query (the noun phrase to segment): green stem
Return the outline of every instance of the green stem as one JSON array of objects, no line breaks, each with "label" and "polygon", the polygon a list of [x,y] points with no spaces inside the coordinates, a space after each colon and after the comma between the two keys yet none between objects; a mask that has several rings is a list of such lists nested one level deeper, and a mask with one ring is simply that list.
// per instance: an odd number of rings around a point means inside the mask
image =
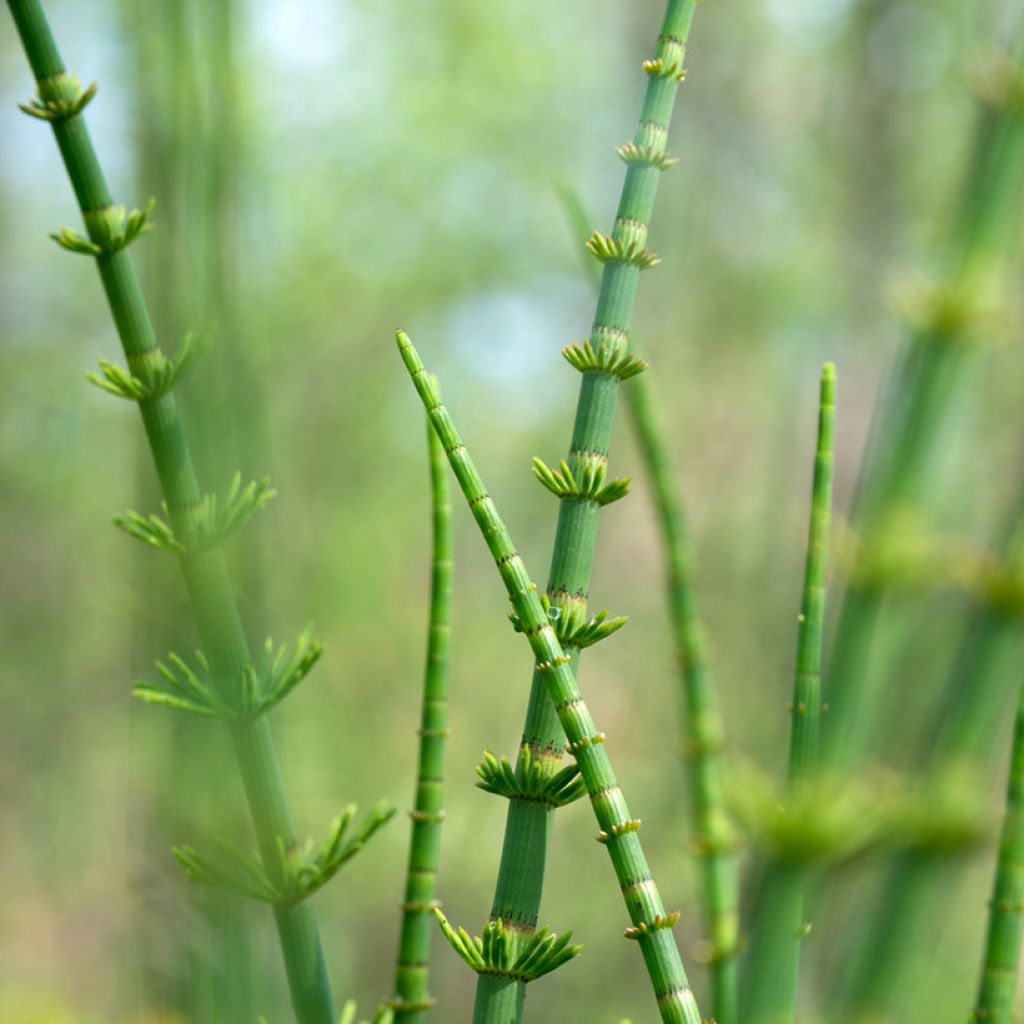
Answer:
[{"label": "green stem", "polygon": [[605,749],[604,734],[598,732],[577,685],[569,654],[563,651],[536,589],[442,401],[436,383],[428,376],[408,337],[399,331],[397,338],[401,354],[492,556],[536,659],[536,674],[543,679],[549,701],[576,760],[600,828],[598,839],[607,847],[632,924],[626,935],[638,941],[653,987],[662,1022],[666,1024],[700,1024],[701,1019],[671,928],[679,915],[667,915],[639,840],[639,819],[632,819]]},{"label": "green stem", "polygon": [[396,978],[396,997],[391,1003],[396,1024],[420,1024],[436,1001],[429,995],[428,978],[431,939],[436,926],[432,911],[436,903],[437,874],[443,816],[444,762],[448,721],[448,697],[453,565],[451,509],[445,454],[435,432],[428,422],[427,427],[431,472],[433,539],[430,618],[419,746],[419,764]]},{"label": "green stem", "polygon": [[[215,679],[230,686],[252,661],[221,550],[180,556],[194,617]],[[230,733],[266,870],[274,878],[279,871],[278,842],[290,851],[297,843],[267,719],[234,723]],[[316,920],[308,903],[277,906],[275,915],[295,1013],[300,1024],[333,1024],[333,1007]],[[189,513],[202,498],[174,397],[170,394],[138,403],[172,524],[184,535]],[[137,367],[158,348],[156,338],[131,257],[125,249],[95,257],[105,292],[130,367]],[[95,215],[112,206],[113,201],[82,115],[52,121],[54,134],[92,241],[101,245],[106,236]],[[39,0],[7,0],[43,99],[73,98],[78,91],[62,60]]]},{"label": "green stem", "polygon": [[817,769],[821,712],[821,661],[831,513],[835,432],[835,402],[836,374],[833,364],[826,364],[821,378],[818,435],[813,481],[811,512],[805,571],[799,620],[796,665],[793,693],[791,739],[789,755],[788,778],[791,786],[811,778]]},{"label": "green stem", "polygon": [[[942,425],[952,401],[966,380],[965,369],[973,348],[965,336],[972,324],[975,303],[986,300],[999,285],[999,272],[1007,245],[1014,236],[1021,207],[1020,177],[1024,163],[1024,119],[1017,96],[1021,59],[1006,59],[1003,84],[987,97],[979,115],[976,141],[964,182],[963,199],[951,231],[945,279],[918,319],[884,402],[880,403],[855,505],[854,522],[868,544],[886,527],[891,514],[919,502],[932,475],[933,456],[943,445]],[[871,724],[884,695],[885,671],[867,672],[867,658],[884,619],[881,613],[886,587],[854,580],[847,584],[829,662],[829,713],[824,724],[826,738],[822,749],[830,767],[838,772],[849,769],[865,752],[872,731]]]},{"label": "green stem", "polygon": [[[697,600],[694,553],[681,495],[662,425],[657,420],[655,396],[645,374],[639,374],[625,390],[626,405],[650,482],[666,556],[666,590],[681,683],[683,713],[680,724],[692,820],[693,847],[701,862],[703,924],[709,939],[712,1013],[717,1024],[737,1024],[737,957],[739,937],[739,899],[738,840],[724,804],[721,763],[725,731],[707,656],[707,642]],[[560,192],[576,237],[585,238],[590,222],[575,191],[565,187]],[[590,260],[586,269],[594,269],[595,282],[601,277]],[[636,352],[635,338],[631,338],[631,349]]]},{"label": "green stem", "polygon": [[[836,378],[833,364],[827,364],[821,377],[818,437],[813,480],[808,542],[798,630],[796,662],[791,710],[792,720],[787,789],[790,795],[813,780],[818,767],[821,712],[820,675],[831,512],[834,451]],[[804,933],[803,906],[812,865],[805,861],[777,860],[770,864],[751,916],[753,924],[740,1015],[745,1024],[791,1024],[795,1021],[801,944]]]},{"label": "green stem", "polygon": [[[614,243],[643,250],[665,155],[669,126],[685,57],[685,48],[696,0],[669,0],[654,60],[663,63],[647,65],[649,77],[637,129],[631,144],[639,159],[629,160],[612,235]],[[544,880],[553,809],[542,805],[518,806],[522,801],[510,801],[491,917],[528,934],[536,928]],[[560,506],[547,589],[550,599],[571,601],[584,608],[588,599],[601,508],[593,503],[565,497]],[[620,382],[612,373],[589,371],[583,374],[567,462],[575,476],[595,462],[607,463]],[[606,259],[590,339],[594,348],[614,353],[626,350],[640,269],[636,262],[613,258]],[[534,758],[545,758],[555,771],[564,755],[565,733],[548,698],[543,674],[534,673],[521,742]],[[492,1006],[494,987],[480,978],[473,1021],[490,1023],[521,1020],[521,997],[514,1017]],[[580,652],[570,650],[571,670],[575,672]]]},{"label": "green stem", "polygon": [[[970,323],[955,316],[926,325],[911,336],[901,367],[875,425],[874,456],[864,465],[855,518],[867,540],[884,521],[890,493],[909,503],[919,497],[931,452],[941,445],[940,419],[961,383],[972,346],[963,336]],[[1000,286],[998,270],[1020,219],[1021,176],[1024,171],[1024,121],[1012,82],[1021,72],[1023,52],[999,66],[1005,81],[1002,97],[996,88],[979,107],[975,141],[964,177],[964,192],[951,232],[947,292],[968,298],[973,291]],[[935,863],[935,851],[914,849],[897,858],[888,871],[868,927],[849,928],[849,956],[840,957],[843,993],[839,998],[851,1020],[873,1020],[892,1011],[951,881],[950,872]],[[855,582],[848,583],[829,660],[827,697],[831,709],[825,720],[825,757],[836,772],[849,767],[863,752],[879,705],[884,699],[885,665],[875,672],[866,671],[871,645],[896,630],[884,608],[886,588]],[[1007,648],[1015,642],[1016,627],[996,608],[976,610],[950,680],[958,695],[932,746],[928,764],[938,767],[958,758],[976,759],[983,749],[1004,689],[1001,665]]]},{"label": "green stem", "polygon": [[694,846],[701,859],[705,926],[710,937],[712,1009],[717,1024],[734,1024],[738,1021],[736,972],[739,934],[737,839],[726,810],[722,784],[721,759],[724,743],[724,728],[706,655],[706,639],[697,604],[692,547],[681,500],[663,434],[655,416],[651,390],[643,374],[626,389],[627,405],[650,480],[666,553],[668,602],[682,685],[684,712],[681,724],[693,820]]},{"label": "green stem", "polygon": [[1024,931],[1024,687],[1017,712],[1008,783],[1006,814],[1001,836],[998,862],[992,891],[988,932],[976,1008],[970,1020],[995,1024],[1012,1024]]}]

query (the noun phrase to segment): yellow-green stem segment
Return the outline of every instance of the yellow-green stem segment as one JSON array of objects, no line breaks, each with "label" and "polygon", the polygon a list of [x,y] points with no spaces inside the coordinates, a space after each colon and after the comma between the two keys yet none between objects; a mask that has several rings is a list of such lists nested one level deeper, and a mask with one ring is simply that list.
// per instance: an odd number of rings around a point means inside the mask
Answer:
[{"label": "yellow-green stem segment", "polygon": [[[485,486],[442,401],[436,383],[429,377],[407,335],[398,331],[397,341],[404,361],[491,554],[536,659],[536,672],[544,682],[547,698],[563,730],[586,787],[600,830],[598,838],[608,849],[631,922],[625,936],[638,941],[651,981],[663,1024],[700,1024],[701,1018],[682,963],[672,929],[678,915],[666,912],[639,840],[639,819],[632,819],[605,748],[604,735],[597,730],[578,687],[569,657],[562,649],[538,593]],[[507,1012],[517,1012],[514,1000],[508,996]],[[498,979],[508,990],[510,979]]]},{"label": "yellow-green stem segment", "polygon": [[[215,548],[204,553],[181,555],[181,564],[196,623],[215,679],[224,687],[233,687],[252,661],[222,552]],[[231,725],[230,733],[264,864],[271,879],[279,874],[278,842],[290,851],[296,844],[295,832],[266,716]],[[281,904],[274,909],[295,1015],[300,1024],[334,1024],[334,1013],[317,924],[309,903]],[[138,403],[172,525],[180,535],[187,535],[187,517],[202,499],[181,420],[172,394]],[[130,369],[138,366],[157,349],[157,342],[135,269],[127,248],[95,256],[100,276]],[[95,244],[102,247],[109,237],[101,215],[114,204],[81,112],[50,122],[90,237]],[[79,86],[65,68],[39,0],[7,0],[43,100],[75,100]]]},{"label": "yellow-green stem segment", "polygon": [[430,464],[433,536],[430,617],[420,731],[419,764],[408,866],[395,985],[396,995],[391,1004],[396,1024],[420,1024],[436,1001],[429,995],[428,980],[431,939],[436,926],[432,912],[436,904],[437,879],[444,801],[444,762],[448,724],[449,662],[453,572],[453,546],[447,460],[436,433],[428,421],[427,428]]}]

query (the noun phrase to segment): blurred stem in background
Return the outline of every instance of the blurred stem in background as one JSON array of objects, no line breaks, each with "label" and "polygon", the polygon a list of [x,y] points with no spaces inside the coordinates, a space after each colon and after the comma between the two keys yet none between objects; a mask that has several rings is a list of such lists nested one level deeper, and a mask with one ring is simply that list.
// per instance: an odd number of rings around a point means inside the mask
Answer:
[{"label": "blurred stem in background", "polygon": [[[988,576],[989,592],[980,596],[971,609],[965,632],[950,671],[944,703],[925,730],[924,763],[920,770],[925,794],[948,785],[967,793],[985,792],[994,765],[994,738],[1000,736],[1019,673],[1018,665],[1023,634],[1024,596],[1021,592],[1024,540],[1024,487],[1010,509],[999,552],[1001,560]],[[897,1018],[901,1007],[922,982],[921,973],[932,958],[927,938],[943,919],[948,896],[965,878],[956,836],[938,836],[933,843],[919,843],[887,864],[871,912],[853,920],[846,946],[849,960],[839,997],[854,1020]]]},{"label": "blurred stem in background", "polygon": [[[158,338],[182,337],[192,327],[215,337],[204,359],[204,373],[191,375],[183,385],[192,424],[191,443],[202,478],[224,480],[240,467],[245,477],[258,476],[257,453],[267,451],[264,405],[240,327],[238,282],[245,249],[239,230],[247,180],[243,79],[236,51],[246,7],[236,0],[207,3],[196,0],[122,0],[125,35],[137,61],[135,102],[138,178],[145,193],[159,196],[159,227],[140,256],[141,272]],[[170,982],[170,991],[152,993],[153,1000],[171,1003],[191,1020],[248,1020],[256,1017],[248,928],[249,906],[213,890],[195,887],[190,894],[201,927],[171,930],[177,941],[169,953],[166,935],[154,937],[156,962],[148,965],[147,975]],[[215,833],[245,834],[236,790],[208,782],[226,778],[230,757],[219,736],[178,715],[146,716],[145,730],[166,730],[167,742],[149,750],[183,767],[180,787],[153,786],[153,863],[174,863],[165,851],[186,831],[195,829],[200,811],[204,828]],[[133,606],[144,609],[145,620],[131,635],[145,638],[146,650],[137,651],[136,661],[149,664],[154,651],[176,646],[183,627],[179,601],[160,595]],[[233,545],[231,564],[250,628],[263,633],[260,547],[246,530]],[[146,450],[139,450],[139,506],[150,507],[157,502]],[[141,549],[137,562],[137,593],[152,594],[152,555]],[[159,778],[158,765],[147,776]]]},{"label": "blurred stem in background", "polygon": [[[700,903],[706,937],[707,958],[711,983],[711,1003],[717,1022],[737,1021],[737,959],[739,939],[739,893],[738,836],[724,804],[721,764],[726,739],[717,693],[708,662],[706,634],[700,613],[696,582],[696,558],[669,447],[658,414],[656,396],[646,374],[638,374],[625,390],[627,411],[639,445],[657,513],[665,555],[667,603],[680,678],[681,748],[686,767],[691,823],[691,847],[701,863]],[[574,237],[583,243],[592,224],[576,191],[566,184],[559,191]],[[591,260],[585,260],[585,268],[597,285],[601,275]],[[635,337],[631,337],[631,350],[640,353]]]},{"label": "blurred stem in background", "polygon": [[[923,289],[912,312],[909,339],[877,409],[851,518],[865,552],[892,548],[909,515],[914,523],[923,512],[949,412],[966,377],[971,355],[971,332],[978,329],[978,312],[1003,293],[1006,250],[1018,229],[1024,164],[1024,126],[1015,91],[1020,64],[1000,62],[982,100],[974,145],[951,230],[943,279]],[[826,769],[838,775],[854,768],[867,752],[873,727],[884,705],[889,665],[867,666],[881,629],[891,638],[900,634],[899,616],[881,615],[892,580],[854,565],[843,598],[828,661],[826,698],[830,711],[824,720]]]},{"label": "blurred stem in background", "polygon": [[37,97],[22,110],[50,124],[89,236],[65,228],[55,237],[66,251],[94,258],[129,369],[102,362],[103,376],[93,375],[93,383],[113,394],[137,403],[164,496],[167,520],[128,513],[119,523],[140,540],[177,557],[203,648],[199,663],[203,680],[178,660],[179,674],[163,673],[177,694],[148,688],[159,702],[223,720],[243,783],[259,849],[259,862],[237,853],[234,872],[203,860],[190,849],[176,851],[193,879],[267,902],[272,907],[296,1018],[302,1024],[333,1024],[335,1013],[317,922],[309,900],[391,815],[384,807],[372,811],[353,840],[344,845],[344,832],[355,811],[351,807],[333,823],[328,841],[314,860],[311,845],[299,847],[266,712],[303,680],[321,652],[304,637],[291,659],[268,644],[266,658],[256,663],[250,650],[223,551],[223,540],[273,495],[267,480],[241,490],[238,476],[223,503],[201,491],[172,388],[195,350],[186,340],[171,361],[161,351],[128,247],[147,230],[150,207],[131,211],[115,206],[82,113],[95,93],[67,72],[39,0],[9,0],[9,5],[37,85]]},{"label": "blurred stem in background", "polygon": [[[835,435],[835,366],[827,364],[821,377],[817,448],[814,465],[808,542],[800,611],[792,701],[787,791],[787,801],[805,800],[816,779],[819,759],[821,708],[821,657],[830,534]],[[814,865],[812,860],[777,857],[770,862],[750,914],[752,933],[744,964],[740,1018],[747,1024],[792,1024],[796,1018],[801,943],[806,933],[803,920],[804,900]]]},{"label": "blurred stem in background", "polygon": [[[1024,117],[1017,99],[1021,62],[998,56],[982,84],[975,139],[949,239],[946,278],[923,294],[903,355],[876,416],[874,434],[862,472],[853,518],[869,560],[879,550],[896,551],[900,536],[918,528],[936,451],[941,450],[942,426],[967,375],[980,312],[1003,298],[1008,250],[1019,228],[1024,181]],[[950,884],[950,848],[941,843],[916,847],[899,856],[888,871],[872,922],[848,929],[843,966],[846,1011],[854,1021],[895,1018],[901,992],[908,990],[908,974],[925,963],[931,950],[916,940],[942,915],[942,902]],[[883,719],[891,660],[905,625],[886,597],[901,581],[886,574],[884,557],[880,571],[855,562],[837,624],[826,679],[830,713],[825,717],[827,765],[836,777],[852,769],[866,753],[873,723]],[[979,731],[997,724],[1008,689],[1003,652],[1018,631],[1006,609],[985,604],[972,613],[949,689],[958,692],[932,751],[932,777],[949,758],[976,760],[992,735]],[[868,666],[873,647],[884,655]]]}]

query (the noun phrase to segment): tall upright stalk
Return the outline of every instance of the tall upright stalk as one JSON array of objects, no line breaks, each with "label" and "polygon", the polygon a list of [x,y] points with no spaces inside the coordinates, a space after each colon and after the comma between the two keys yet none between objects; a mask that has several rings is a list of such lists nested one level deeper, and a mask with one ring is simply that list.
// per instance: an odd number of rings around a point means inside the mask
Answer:
[{"label": "tall upright stalk", "polygon": [[[560,724],[576,763],[573,773],[560,772],[567,781],[578,769],[599,825],[598,841],[606,846],[632,923],[624,936],[638,942],[645,961],[662,1021],[666,1024],[698,1024],[702,1020],[671,931],[680,914],[666,912],[639,840],[640,820],[632,818],[605,748],[605,734],[597,730],[577,685],[571,657],[560,645],[550,612],[555,606],[545,602],[529,575],[440,396],[436,382],[428,376],[408,337],[400,331],[397,338],[401,354],[500,574],[517,617],[519,630],[526,636],[536,659],[536,670],[545,683],[545,697]],[[470,942],[465,933],[449,933],[449,940],[480,973],[506,982],[524,983],[538,975],[537,964],[549,955],[537,941],[499,918],[481,942]],[[505,1024],[522,1008],[522,999],[507,1001],[498,1020]],[[564,949],[569,939],[563,935],[549,949]],[[596,619],[587,624],[593,630],[602,624]]]},{"label": "tall upright stalk", "polygon": [[[221,506],[200,489],[172,389],[193,350],[187,346],[171,361],[162,355],[127,246],[148,228],[148,212],[115,207],[82,113],[95,90],[82,90],[76,78],[67,72],[39,0],[7,0],[37,83],[38,95],[26,111],[50,123],[87,228],[88,239],[66,229],[55,238],[65,249],[94,257],[128,364],[128,370],[105,363],[100,387],[138,403],[170,522],[129,514],[120,523],[146,543],[177,554],[204,652],[201,672],[178,660],[166,674],[173,691],[161,701],[226,721],[258,841],[263,868],[244,860],[232,870],[209,864],[187,849],[179,852],[195,878],[267,900],[273,907],[295,1015],[300,1024],[334,1024],[334,1009],[316,920],[307,895],[341,866],[338,859],[355,851],[340,842],[349,814],[338,822],[322,858],[310,865],[300,853],[265,710],[297,683],[316,660],[318,649],[307,649],[304,659],[286,661],[287,679],[252,660],[221,546],[222,539],[271,495],[266,485],[235,489]],[[361,844],[386,817],[382,811],[363,829],[355,842]]]},{"label": "tall upright stalk", "polygon": [[[818,437],[813,480],[809,534],[798,630],[796,665],[791,708],[792,720],[788,767],[788,789],[790,797],[808,786],[817,772],[821,710],[821,657],[830,528],[834,447],[835,403],[835,368],[827,363],[821,378]],[[759,891],[757,905],[752,913],[753,927],[747,959],[740,1018],[747,1024],[792,1024],[796,1016],[800,947],[804,931],[803,917],[804,899],[811,867],[808,861],[776,859],[771,863]]]},{"label": "tall upright stalk", "polygon": [[1022,688],[1016,718],[1007,791],[1006,814],[1000,840],[999,854],[990,903],[988,932],[979,985],[977,1004],[969,1020],[991,1024],[1010,1024],[1014,1019],[1014,1008],[1024,932],[1024,688]]},{"label": "tall upright stalk", "polygon": [[[919,503],[942,439],[941,423],[962,380],[972,347],[967,341],[979,305],[987,300],[999,283],[998,273],[1007,243],[1013,238],[1021,207],[1021,177],[1024,166],[1024,117],[1018,100],[1020,57],[999,67],[983,97],[974,146],[965,175],[961,202],[950,232],[944,277],[918,304],[905,350],[885,396],[877,411],[868,458],[863,465],[853,521],[870,546],[890,528],[896,516]],[[886,595],[885,581],[857,578],[856,573],[846,587],[829,659],[825,753],[829,766],[839,772],[850,768],[865,750],[876,710],[884,695],[885,672],[867,672],[867,657],[883,624],[882,608]]]},{"label": "tall upright stalk", "polygon": [[[739,889],[738,840],[725,805],[721,768],[725,731],[707,654],[707,642],[697,596],[694,552],[681,495],[662,425],[658,419],[655,396],[646,374],[639,374],[625,390],[626,405],[649,480],[666,556],[666,591],[682,691],[680,731],[688,785],[694,852],[700,860],[702,884],[699,897],[710,948],[711,1011],[717,1024],[737,1024],[737,959],[739,940]],[[567,188],[561,192],[574,230],[583,237],[589,223],[577,196]],[[630,347],[637,353],[635,338]]]},{"label": "tall upright stalk", "polygon": [[435,1002],[428,990],[429,957],[434,926],[433,909],[439,905],[436,900],[437,878],[444,800],[444,762],[448,722],[448,701],[453,562],[451,514],[447,464],[441,443],[428,420],[427,429],[430,461],[433,537],[430,617],[420,733],[419,764],[409,855],[396,978],[396,997],[390,1002],[396,1024],[420,1024]]},{"label": "tall upright stalk", "polygon": [[[620,381],[644,368],[642,363],[628,356],[629,330],[640,271],[659,262],[646,248],[648,228],[661,172],[675,162],[666,153],[669,124],[684,65],[685,47],[697,0],[669,0],[654,58],[643,62],[648,82],[634,139],[616,150],[628,167],[611,236],[594,232],[587,246],[604,267],[590,339],[565,351],[566,358],[583,374],[565,472],[555,474],[540,462],[535,468],[539,479],[561,499],[546,596],[561,615],[559,628],[574,673],[577,669],[580,649],[564,626],[585,617],[602,503],[582,499],[574,483],[606,472]],[[535,932],[543,889],[547,853],[556,804],[511,795],[490,921],[501,920],[526,936]],[[557,773],[565,753],[565,732],[547,696],[545,674],[534,672],[518,761],[518,771],[525,771],[528,764],[543,765],[549,774]],[[478,978],[475,1020],[492,1024],[521,1020],[526,983],[483,973]]]}]

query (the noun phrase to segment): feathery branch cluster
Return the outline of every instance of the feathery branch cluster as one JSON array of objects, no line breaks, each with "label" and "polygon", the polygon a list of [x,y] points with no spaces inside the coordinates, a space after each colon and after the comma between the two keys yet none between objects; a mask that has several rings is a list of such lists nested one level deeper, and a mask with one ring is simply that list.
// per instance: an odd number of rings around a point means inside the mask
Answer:
[{"label": "feathery branch cluster", "polygon": [[220,545],[233,534],[257,511],[261,509],[277,495],[268,477],[249,482],[243,490],[241,483],[241,474],[236,472],[226,496],[221,502],[215,494],[205,494],[197,504],[179,514],[181,522],[180,536],[163,518],[153,513],[146,518],[132,509],[114,518],[114,524],[135,538],[160,550],[177,555],[198,554]]},{"label": "feathery branch cluster", "polygon": [[650,364],[630,352],[626,347],[619,348],[600,344],[596,350],[589,339],[585,339],[582,343],[562,348],[561,353],[567,362],[582,373],[593,371],[607,373],[623,381],[644,372]]},{"label": "feathery branch cluster", "polygon": [[218,840],[222,855],[216,859],[205,858],[190,846],[177,847],[172,851],[192,881],[221,891],[277,906],[292,905],[305,900],[331,880],[345,864],[363,848],[374,833],[390,820],[395,809],[383,802],[375,806],[346,841],[346,834],[357,809],[354,804],[348,806],[331,824],[327,838],[317,852],[313,839],[289,851],[279,837],[277,844],[277,862],[269,869],[258,857],[250,856],[224,840]]},{"label": "feathery branch cluster", "polygon": [[636,267],[640,270],[650,269],[661,263],[661,259],[636,241],[624,241],[605,235],[595,230],[586,244],[586,248],[602,263],[616,262]]},{"label": "feathery branch cluster", "polygon": [[484,751],[484,760],[476,769],[479,779],[476,784],[481,789],[506,798],[546,804],[552,807],[565,806],[577,800],[587,792],[580,775],[578,766],[574,763],[558,769],[559,763],[532,751],[529,745],[523,744],[515,768],[505,756],[499,761],[491,751]]},{"label": "feathery branch cluster", "polygon": [[133,361],[137,364],[133,372],[102,357],[97,359],[102,373],[88,372],[85,377],[89,382],[115,396],[134,401],[152,401],[172,391],[186,370],[201,352],[203,346],[197,341],[195,333],[189,332],[184,337],[172,359],[167,359],[158,347]]},{"label": "feathery branch cluster", "polygon": [[567,461],[561,459],[558,470],[552,470],[536,455],[533,460],[533,474],[547,489],[560,498],[591,501],[601,506],[610,504],[626,496],[631,488],[631,477],[617,478],[606,483],[607,463],[602,457],[595,456],[580,460],[583,464],[578,468],[579,480],[573,473]]},{"label": "feathery branch cluster", "polygon": [[616,153],[625,164],[629,165],[650,166],[662,171],[666,170],[678,163],[679,159],[670,155],[657,147],[650,145],[638,145],[631,141],[622,145],[614,147]]},{"label": "feathery branch cluster", "polygon": [[275,648],[271,638],[267,638],[261,657],[256,665],[246,665],[240,672],[237,686],[220,685],[213,679],[209,662],[203,651],[196,651],[196,668],[191,667],[183,658],[172,652],[168,656],[168,664],[158,661],[155,666],[168,685],[164,688],[141,683],[133,687],[133,695],[150,704],[161,705],[200,715],[230,720],[255,718],[267,712],[278,704],[302,682],[322,656],[323,647],[312,639],[311,631],[307,627],[290,652],[286,644]]},{"label": "feathery branch cluster", "polygon": [[[606,608],[591,617],[587,616],[586,601],[562,590],[553,597],[542,593],[539,599],[561,645],[565,648],[581,649],[594,645],[620,629],[628,622],[628,616],[620,616],[608,619],[608,612]],[[513,611],[508,615],[517,633],[525,629],[519,616]]]},{"label": "feathery branch cluster", "polygon": [[19,109],[29,116],[52,123],[67,120],[81,114],[95,96],[98,86],[95,82],[83,90],[77,76],[64,73],[59,93],[51,97],[43,97],[41,88],[39,95],[30,99],[28,104],[19,104]]},{"label": "feathery branch cluster", "polygon": [[470,936],[461,926],[454,930],[440,909],[435,909],[434,913],[445,936],[456,953],[477,973],[508,977],[527,983],[553,971],[579,955],[583,947],[579,945],[571,945],[572,931],[557,935],[545,927],[527,936],[518,934],[499,919],[486,924],[482,937]]},{"label": "feathery branch cluster", "polygon": [[89,239],[69,228],[61,228],[59,232],[51,234],[51,238],[68,251],[93,257],[114,254],[124,249],[140,236],[152,230],[154,226],[150,219],[156,200],[151,198],[145,207],[127,212],[124,206],[111,204],[94,211],[86,211],[83,215],[89,231]]}]

